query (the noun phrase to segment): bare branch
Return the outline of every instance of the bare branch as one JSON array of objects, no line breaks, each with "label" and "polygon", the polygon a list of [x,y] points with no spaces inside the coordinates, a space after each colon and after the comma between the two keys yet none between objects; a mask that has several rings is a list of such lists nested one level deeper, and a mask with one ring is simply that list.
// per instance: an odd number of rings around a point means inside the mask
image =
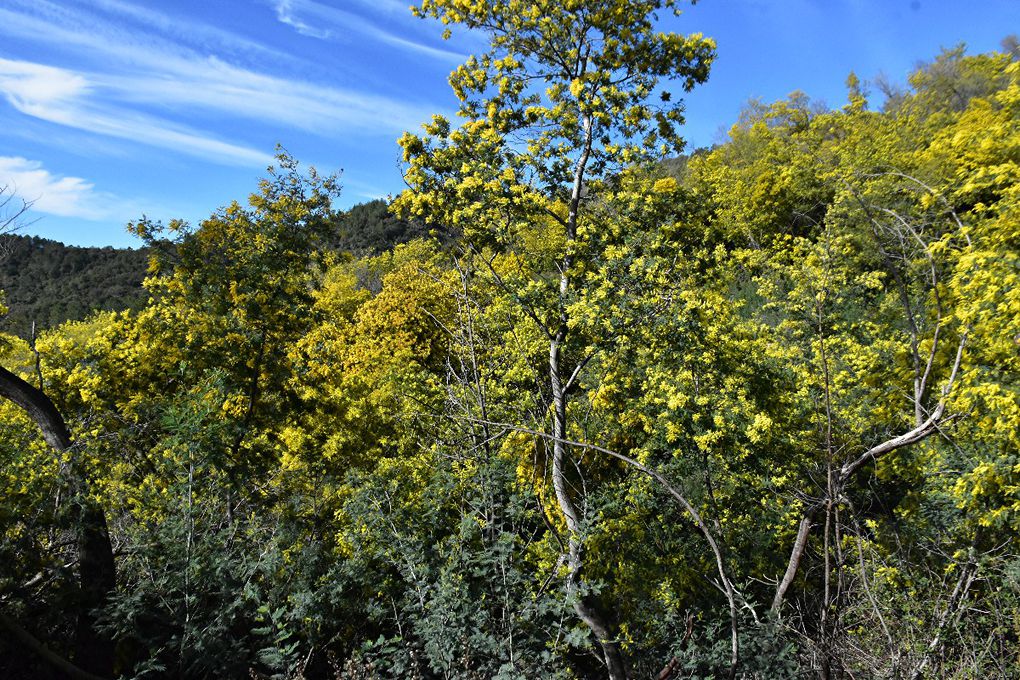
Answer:
[{"label": "bare branch", "polygon": [[10,246],[7,237],[35,220],[27,221],[23,219],[34,203],[19,197],[9,185],[2,185],[0,189],[0,260],[8,255]]},{"label": "bare branch", "polygon": [[0,189],[0,234],[11,233],[26,225],[22,218],[32,206],[33,202],[20,197],[16,193],[9,185],[2,185]]},{"label": "bare branch", "polygon": [[946,384],[942,390],[942,395],[937,405],[924,422],[907,432],[887,440],[869,449],[854,460],[843,465],[840,471],[841,478],[846,479],[862,466],[871,461],[883,455],[900,448],[920,441],[937,431],[939,423],[945,412],[949,392],[954,382],[961,364],[963,354],[966,343],[965,333],[960,340],[951,374]]},{"label": "bare branch", "polygon": [[[732,655],[738,655],[737,628],[738,624],[737,605],[736,601],[738,596],[726,570],[722,552],[708,525],[690,502],[659,472],[626,455],[598,445],[561,438],[533,429],[505,423],[490,422],[483,423],[493,427],[499,427],[548,440],[559,440],[560,444],[601,453],[621,461],[658,482],[691,517],[695,525],[703,535],[713,554],[724,594],[727,598],[730,610],[733,645]],[[731,657],[731,673],[735,673],[737,660]],[[457,418],[481,423],[476,418]]]},{"label": "bare branch", "polygon": [[807,541],[812,525],[812,519],[819,506],[812,506],[805,514],[801,520],[785,573],[777,588],[771,607],[772,611],[778,613],[787,591],[795,578],[801,560],[806,548]]}]

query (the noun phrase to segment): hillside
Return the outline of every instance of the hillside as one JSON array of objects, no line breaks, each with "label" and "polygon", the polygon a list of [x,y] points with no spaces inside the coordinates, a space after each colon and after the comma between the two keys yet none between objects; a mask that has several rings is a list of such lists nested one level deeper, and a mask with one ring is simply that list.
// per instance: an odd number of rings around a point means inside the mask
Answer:
[{"label": "hillside", "polygon": [[423,225],[401,219],[390,213],[386,200],[378,199],[351,207],[342,220],[337,232],[336,240],[331,244],[334,249],[359,255],[377,254],[390,249],[396,245],[427,235],[428,231]]},{"label": "hillside", "polygon": [[[337,214],[338,178],[308,171],[282,150],[255,192],[184,231],[141,222],[135,230],[151,248],[154,276],[139,314],[103,315],[42,334],[33,348],[5,337],[0,370],[0,677],[417,679],[760,680],[1020,678],[1020,63],[1015,53],[946,51],[916,70],[902,91],[873,102],[857,76],[848,77],[846,104],[830,109],[797,92],[778,102],[751,104],[716,147],[660,164],[661,141],[680,154],[683,141],[672,127],[682,111],[658,93],[655,74],[704,80],[709,41],[653,34],[643,3],[608,3],[618,12],[591,12],[591,32],[563,32],[580,19],[558,3],[433,1],[451,22],[506,20],[506,43],[523,57],[475,60],[451,76],[464,120],[456,127],[441,117],[401,139],[408,189],[390,205],[403,224],[377,203]],[[61,284],[115,263],[31,241],[13,272],[43,300],[71,300]],[[579,79],[560,56],[589,54],[594,66]],[[424,228],[450,235],[446,243],[408,237]],[[528,84],[549,78],[549,87],[535,100]],[[112,287],[113,276],[95,278],[93,290]]]},{"label": "hillside", "polygon": [[30,334],[33,320],[39,328],[51,328],[65,321],[81,319],[94,310],[114,310],[137,306],[144,302],[145,293],[141,285],[147,266],[147,251],[143,249],[124,249],[69,246],[59,242],[34,236],[6,235],[3,241],[0,262],[0,289],[6,292],[6,303],[10,311],[0,324],[0,330],[25,337]]},{"label": "hillside", "polygon": [[[136,308],[143,304],[146,296],[142,284],[148,264],[148,250],[69,246],[59,242],[34,236],[6,235],[0,247],[0,290],[5,291],[9,315],[0,322],[0,330],[28,338],[34,320],[37,329],[54,327],[65,321],[84,319],[91,311]],[[421,225],[400,219],[390,214],[385,200],[376,200],[354,206],[342,216],[328,245],[330,249],[362,255],[377,254],[427,233]]]}]

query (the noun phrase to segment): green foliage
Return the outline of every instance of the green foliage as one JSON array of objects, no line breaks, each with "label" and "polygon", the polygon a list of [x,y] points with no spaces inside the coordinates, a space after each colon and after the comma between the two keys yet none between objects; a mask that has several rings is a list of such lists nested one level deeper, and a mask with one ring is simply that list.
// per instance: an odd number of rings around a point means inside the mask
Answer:
[{"label": "green foliage", "polygon": [[[245,204],[232,203],[198,225],[136,223],[153,257],[144,305],[61,324],[30,344],[11,335],[0,338],[2,364],[51,395],[72,430],[75,450],[56,456],[15,402],[0,401],[0,610],[64,658],[73,649],[79,509],[71,503],[72,461],[105,511],[117,553],[118,587],[101,612],[102,626],[116,641],[120,677],[457,678],[605,678],[608,645],[617,644],[630,677],[723,677],[731,672],[733,622],[740,648],[736,677],[1017,677],[1020,598],[1016,542],[1020,526],[1020,66],[1010,55],[943,53],[880,111],[869,110],[864,87],[852,77],[848,106],[827,111],[798,94],[772,105],[752,104],[723,144],[678,162],[646,163],[679,146],[677,102],[653,96],[672,75],[683,89],[703,79],[713,49],[707,40],[655,34],[648,13],[675,3],[425,0],[418,13],[488,31],[494,49],[453,73],[464,124],[435,119],[421,136],[403,137],[411,191],[395,204],[414,224],[383,215],[381,202],[335,212],[336,179],[302,171],[286,154]],[[7,635],[0,636],[0,672],[22,678],[50,672]],[[803,525],[803,551],[781,598],[775,598]],[[601,40],[586,62],[575,47],[594,35]],[[599,640],[598,615],[614,638]]]},{"label": "green foliage", "polygon": [[332,248],[339,251],[355,253],[359,255],[377,255],[392,248],[397,245],[428,236],[428,230],[420,223],[403,220],[390,212],[388,201],[377,199],[366,203],[358,204],[350,208],[339,221],[339,234],[330,239]]},{"label": "green foliage", "polygon": [[39,331],[54,327],[68,320],[80,320],[96,310],[118,311],[125,309],[138,309],[144,304],[146,295],[142,287],[149,255],[146,249],[89,248],[70,246],[37,237],[9,234],[3,236],[0,248],[0,290],[6,291],[9,311],[3,318],[3,329],[21,337],[30,338],[33,321]]}]

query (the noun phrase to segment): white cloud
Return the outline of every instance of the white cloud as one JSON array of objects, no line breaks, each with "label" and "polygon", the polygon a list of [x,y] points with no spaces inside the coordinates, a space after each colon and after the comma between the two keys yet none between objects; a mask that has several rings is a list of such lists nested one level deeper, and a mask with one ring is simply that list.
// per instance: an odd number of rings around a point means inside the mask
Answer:
[{"label": "white cloud", "polygon": [[270,154],[223,141],[171,122],[122,107],[103,103],[96,95],[98,88],[90,86],[90,79],[75,72],[29,62],[0,59],[0,92],[14,108],[26,115],[50,122],[91,132],[184,152],[218,162],[265,166],[273,159]]},{"label": "white cloud", "polygon": [[325,30],[313,28],[303,21],[295,16],[291,0],[276,0],[274,7],[278,20],[283,23],[292,27],[299,33],[306,36],[321,39],[326,39],[332,36],[332,32]]},{"label": "white cloud", "polygon": [[0,32],[70,46],[106,48],[103,51],[114,51],[123,46],[127,52],[141,46],[158,47],[161,52],[184,46],[206,53],[213,51],[268,57],[278,61],[292,61],[291,55],[232,32],[178,15],[173,16],[119,0],[89,0],[84,11],[63,3],[55,3],[48,0],[5,0],[6,9],[0,9]]},{"label": "white cloud", "polygon": [[58,177],[42,167],[41,162],[18,157],[0,156],[0,187],[5,187],[13,194],[31,204],[32,211],[63,217],[72,217],[90,220],[105,220],[117,211],[113,208],[116,201],[95,191],[93,184],[84,179],[76,177]]},{"label": "white cloud", "polygon": [[202,23],[190,21],[179,15],[173,16],[118,0],[89,0],[92,6],[110,13],[129,18],[164,35],[173,37],[175,41],[196,44],[201,47],[221,50],[225,48],[238,53],[248,53],[271,57],[277,60],[290,60],[291,56],[286,53],[266,46],[235,33]]},{"label": "white cloud", "polygon": [[[445,49],[433,47],[427,44],[413,40],[386,29],[354,13],[324,5],[313,0],[275,0],[274,7],[280,21],[295,28],[301,34],[321,39],[327,39],[349,31],[355,31],[381,42],[431,57],[447,61],[462,61],[466,59],[466,55]],[[383,5],[376,8],[392,12],[393,6]],[[410,14],[405,5],[404,12]],[[328,26],[336,30],[331,30],[322,26]]]},{"label": "white cloud", "polygon": [[88,81],[80,75],[66,70],[27,62],[14,61],[0,58],[0,89],[16,107],[33,103],[54,105],[66,101],[73,100],[88,91]]},{"label": "white cloud", "polygon": [[364,8],[382,12],[399,17],[406,17],[415,20],[419,20],[412,15],[410,8],[413,4],[418,6],[419,2],[412,2],[409,0],[353,0],[354,3],[360,5]]},{"label": "white cloud", "polygon": [[95,81],[120,101],[157,106],[185,107],[210,110],[230,115],[296,127],[318,134],[339,134],[353,132],[388,134],[415,127],[431,116],[427,111],[387,97],[270,76],[234,67],[214,58],[174,66],[174,78],[160,78],[149,75],[113,76],[97,76]]},{"label": "white cloud", "polygon": [[[358,133],[391,134],[416,127],[429,118],[433,107],[414,107],[404,101],[351,88],[335,87],[296,79],[284,78],[230,64],[219,58],[206,56],[153,35],[127,31],[89,16],[80,16],[41,0],[42,16],[0,9],[0,33],[44,41],[61,48],[71,46],[85,51],[90,58],[103,57],[103,73],[80,73],[27,62],[7,62],[8,75],[0,86],[3,95],[22,112],[49,121],[127,138],[120,120],[133,121],[140,142],[160,144],[167,134],[156,134],[169,125],[156,120],[170,115],[179,120],[187,117],[186,109],[204,109],[229,118],[244,118],[295,127],[322,135]],[[249,150],[214,140],[207,145],[194,138],[186,146],[193,149],[224,148],[230,152],[229,162],[252,160]],[[196,138],[205,136],[178,124],[176,132]],[[101,5],[121,6],[116,0],[100,0]],[[160,24],[160,20],[145,13],[150,24]],[[146,116],[139,109],[141,105],[150,109]]]},{"label": "white cloud", "polygon": [[437,36],[447,29],[451,30],[452,38],[446,43],[457,47],[447,52],[451,56],[455,56],[462,62],[468,55],[455,50],[465,50],[469,53],[477,53],[487,51],[491,45],[483,30],[468,29],[462,26],[445,25],[434,19],[413,16],[410,7],[420,5],[420,1],[402,0],[347,0],[380,18],[384,24],[402,23],[407,31]]}]

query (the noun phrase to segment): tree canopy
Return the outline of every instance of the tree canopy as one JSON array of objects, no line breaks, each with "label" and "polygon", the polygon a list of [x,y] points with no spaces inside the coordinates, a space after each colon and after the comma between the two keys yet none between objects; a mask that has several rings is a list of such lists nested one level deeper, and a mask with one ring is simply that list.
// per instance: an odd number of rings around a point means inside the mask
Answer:
[{"label": "tree canopy", "polygon": [[[722,144],[681,157],[682,94],[707,78],[715,46],[703,36],[659,33],[653,15],[681,7],[668,0],[586,2],[422,0],[414,12],[486,33],[492,48],[452,72],[458,119],[436,118],[401,138],[408,190],[393,202],[336,210],[339,182],[282,154],[246,202],[231,202],[197,225],[137,221],[130,228],[147,242],[144,295],[28,336],[0,335],[0,672],[10,677],[501,678],[1020,678],[1020,226],[1020,64],[1014,51],[969,55],[961,48],[943,52],[877,105],[854,75],[843,107],[827,108],[801,95],[748,107]],[[30,303],[10,293],[11,313]]]}]

